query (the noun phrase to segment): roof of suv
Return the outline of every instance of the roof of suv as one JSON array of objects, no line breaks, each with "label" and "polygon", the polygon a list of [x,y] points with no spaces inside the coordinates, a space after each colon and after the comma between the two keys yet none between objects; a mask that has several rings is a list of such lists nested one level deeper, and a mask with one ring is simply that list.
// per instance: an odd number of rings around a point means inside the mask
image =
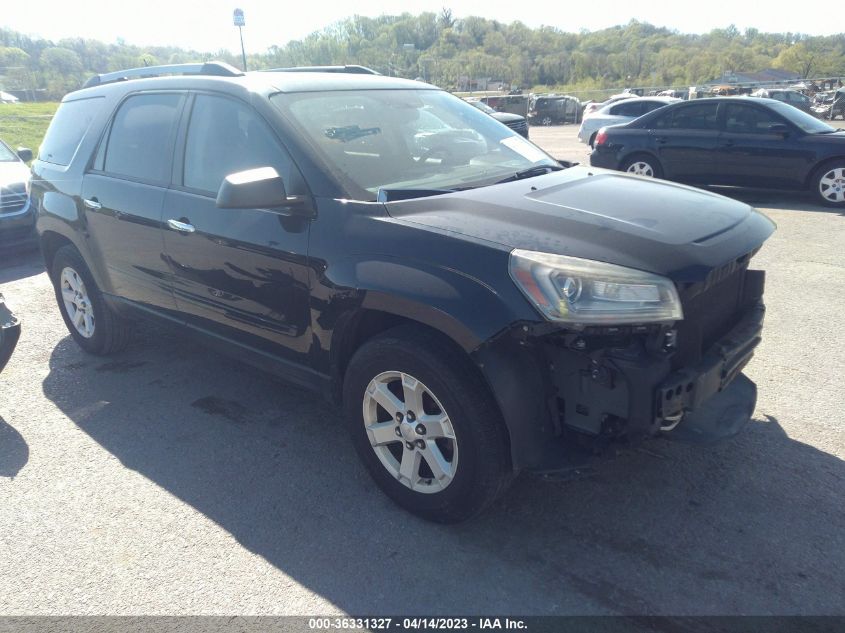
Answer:
[{"label": "roof of suv", "polygon": [[[80,90],[69,94],[120,92],[135,90],[164,89],[207,89],[221,83],[260,93],[391,89],[440,90],[435,86],[413,80],[357,72],[311,71],[297,69],[293,71],[257,71],[227,75],[214,73],[202,74],[196,72],[163,76],[138,76],[134,78],[114,79],[121,71],[93,78]],[[108,78],[103,83],[97,83],[100,77]],[[155,68],[144,69],[152,74]]]}]

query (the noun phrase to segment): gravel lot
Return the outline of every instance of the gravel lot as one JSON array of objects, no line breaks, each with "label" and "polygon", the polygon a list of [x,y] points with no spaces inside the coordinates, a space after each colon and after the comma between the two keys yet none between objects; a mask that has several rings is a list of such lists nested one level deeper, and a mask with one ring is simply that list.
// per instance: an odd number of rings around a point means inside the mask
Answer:
[{"label": "gravel lot", "polygon": [[[88,357],[73,344],[62,323],[39,259],[32,254],[0,265],[0,290],[25,324],[20,345],[0,380],[0,614],[437,614],[843,614],[845,589],[845,346],[842,341],[845,276],[845,214],[824,210],[800,195],[743,192],[735,195],[765,210],[780,227],[754,262],[768,271],[766,339],[747,371],[761,391],[754,420],[738,438],[714,448],[692,448],[660,441],[565,481],[522,477],[499,506],[473,522],[453,528],[427,524],[398,510],[374,487],[342,435],[337,413],[305,392],[150,326],[140,326],[133,347],[110,359]],[[575,126],[531,129],[533,140],[559,157],[586,161],[586,149],[575,141]]]}]

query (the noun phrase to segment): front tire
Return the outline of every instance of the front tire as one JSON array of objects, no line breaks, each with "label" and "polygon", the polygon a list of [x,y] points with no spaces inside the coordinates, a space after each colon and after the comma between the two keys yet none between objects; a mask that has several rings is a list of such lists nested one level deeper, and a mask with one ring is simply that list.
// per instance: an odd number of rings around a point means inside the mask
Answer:
[{"label": "front tire", "polygon": [[507,432],[492,396],[468,357],[438,333],[412,326],[401,326],[376,337],[361,347],[350,361],[344,383],[344,405],[353,445],[378,486],[399,505],[424,519],[445,523],[455,523],[471,518],[484,510],[504,491],[512,478]]},{"label": "front tire", "polygon": [[128,323],[111,309],[106,303],[86,263],[75,247],[68,245],[59,249],[54,257],[51,269],[51,278],[62,317],[72,337],[83,350],[93,355],[108,355],[122,350],[129,341],[129,330]]},{"label": "front tire", "polygon": [[645,177],[656,178],[663,178],[663,173],[662,168],[658,160],[649,155],[643,154],[637,154],[626,159],[621,166],[619,170],[629,173]]},{"label": "front tire", "polygon": [[839,208],[845,208],[845,161],[840,160],[828,163],[820,167],[814,174],[811,186],[816,199],[824,205]]}]

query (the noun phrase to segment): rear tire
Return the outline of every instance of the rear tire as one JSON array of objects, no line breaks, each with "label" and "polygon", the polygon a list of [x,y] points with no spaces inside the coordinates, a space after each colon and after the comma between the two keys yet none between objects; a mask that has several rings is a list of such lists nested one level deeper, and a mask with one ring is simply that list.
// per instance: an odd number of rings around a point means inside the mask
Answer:
[{"label": "rear tire", "polygon": [[350,361],[344,380],[344,406],[353,445],[378,486],[399,505],[424,519],[445,523],[455,523],[471,518],[484,510],[505,490],[513,477],[507,433],[503,420],[491,394],[468,357],[440,334],[416,326],[399,326],[363,344]]},{"label": "rear tire", "polygon": [[662,167],[657,159],[647,154],[636,154],[625,160],[620,167],[620,171],[622,171],[645,177],[660,178],[664,177]]},{"label": "rear tire", "polygon": [[845,208],[845,160],[834,160],[823,165],[816,170],[811,181],[811,189],[817,201],[827,206],[838,208]]},{"label": "rear tire", "polygon": [[62,317],[72,337],[83,350],[93,355],[108,355],[122,350],[128,344],[130,333],[128,322],[113,311],[106,303],[85,261],[75,247],[68,245],[59,249],[54,256],[51,271],[51,278]]}]

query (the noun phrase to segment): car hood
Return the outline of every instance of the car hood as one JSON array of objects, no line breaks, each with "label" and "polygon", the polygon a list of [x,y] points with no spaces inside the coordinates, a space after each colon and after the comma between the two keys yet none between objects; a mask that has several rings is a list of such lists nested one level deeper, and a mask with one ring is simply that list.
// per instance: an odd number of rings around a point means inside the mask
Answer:
[{"label": "car hood", "polygon": [[767,217],[746,204],[715,194],[684,186],[595,168],[574,167],[563,171],[528,179],[437,196],[389,203],[385,205],[390,216],[396,220],[486,243],[508,250],[517,248],[578,257],[618,264],[669,276],[678,282],[695,282],[703,280],[711,270],[757,249],[776,228]]},{"label": "car hood", "polygon": [[503,112],[496,112],[489,115],[503,123],[510,123],[523,120],[526,118],[518,114]]},{"label": "car hood", "polygon": [[25,163],[18,161],[0,161],[0,187],[6,187],[12,184],[24,183],[28,181],[30,177],[30,173],[29,169]]}]

